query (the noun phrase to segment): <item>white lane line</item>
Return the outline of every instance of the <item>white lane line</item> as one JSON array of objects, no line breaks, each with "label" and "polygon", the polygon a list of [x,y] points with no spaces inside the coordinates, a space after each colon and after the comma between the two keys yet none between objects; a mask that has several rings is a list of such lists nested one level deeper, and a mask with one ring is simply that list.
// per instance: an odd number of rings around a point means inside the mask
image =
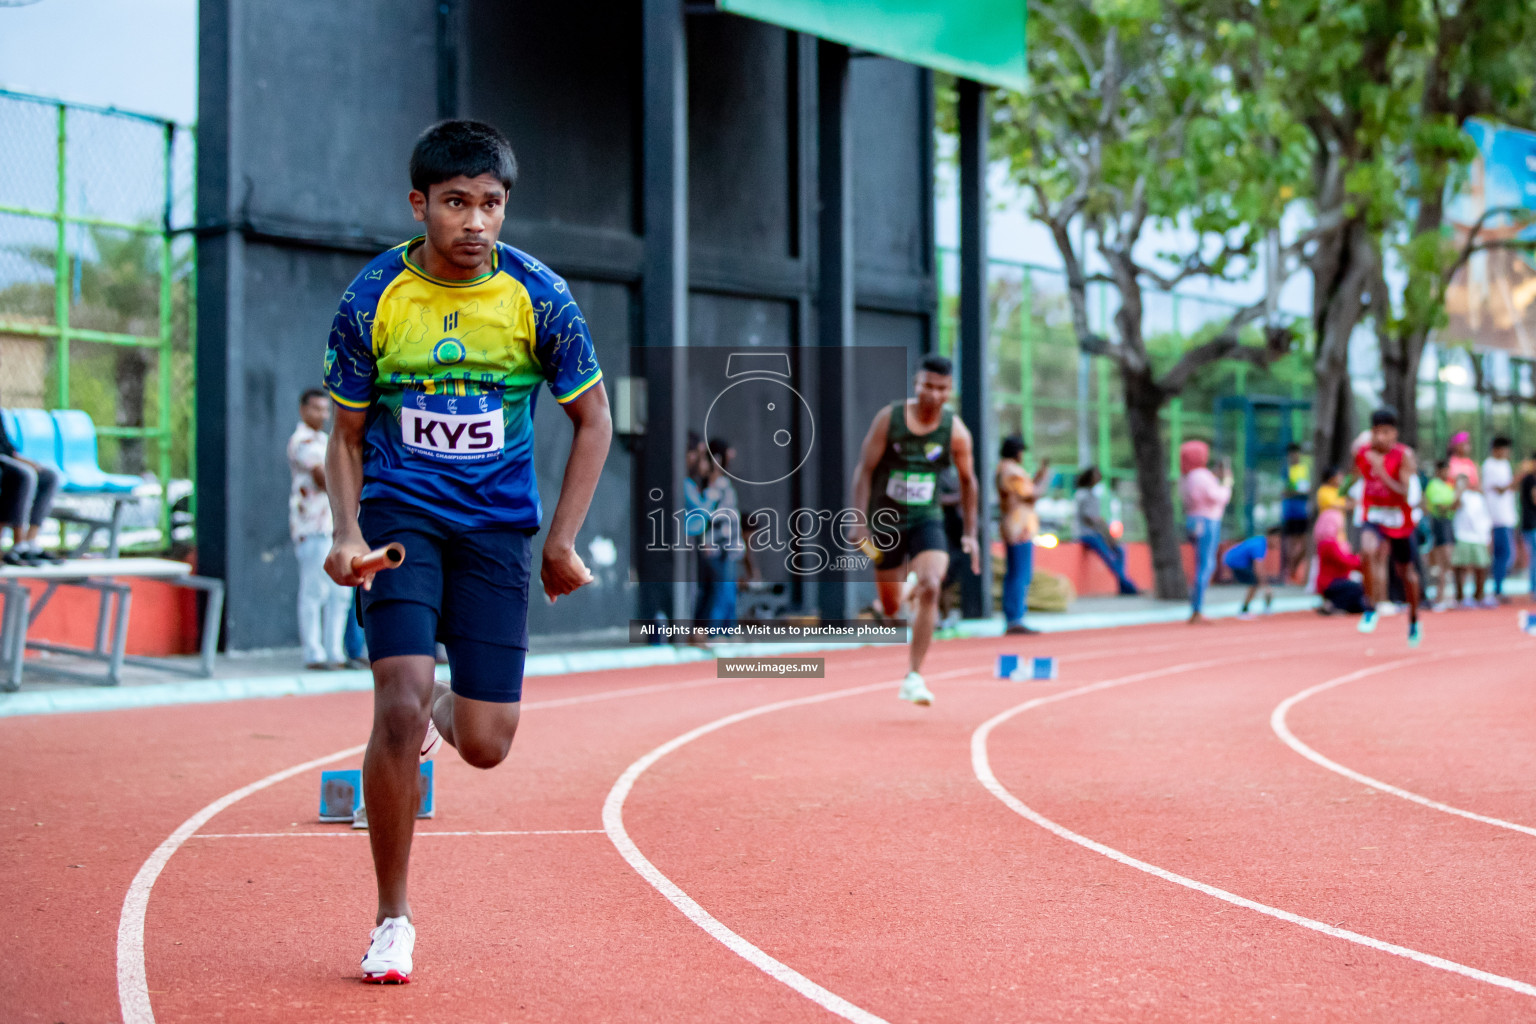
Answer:
[{"label": "white lane line", "polygon": [[[220,834],[198,833],[190,837],[199,840],[224,839],[315,837],[368,836],[367,830],[351,828],[342,823],[333,831],[233,833]],[[514,830],[416,831],[413,835],[417,838],[435,836],[527,836],[604,834],[604,829],[568,829],[564,830]]]},{"label": "white lane line", "polygon": [[664,743],[630,765],[611,788],[603,806],[603,820],[606,832],[625,860],[649,883],[700,928],[742,958],[823,1008],[856,1024],[887,1024],[884,1020],[819,985],[774,958],[713,917],[645,857],[627,833],[623,819],[623,806],[638,777],[662,758],[698,738],[741,721],[784,709],[887,689],[894,684],[883,682],[771,703],[717,719]]},{"label": "white lane line", "polygon": [[[1009,808],[1030,821],[1063,839],[1100,854],[1116,862],[1240,907],[1320,933],[1530,996],[1536,996],[1536,986],[1311,919],[1249,899],[1143,861],[1072,831],[1040,814],[1019,800],[998,781],[991,768],[987,746],[991,732],[1009,719],[1044,704],[1168,673],[1160,670],[1033,699],[1003,712],[984,723],[973,733],[971,745],[973,771],[983,786]],[[1201,666],[1192,664],[1179,667],[1188,670]]]},{"label": "white lane line", "polygon": [[[1316,694],[1364,677],[1386,671],[1407,663],[1408,659],[1345,675],[1299,692],[1281,703],[1274,709],[1270,720],[1271,728],[1284,743],[1302,756],[1328,770],[1372,788],[1439,811],[1482,823],[1536,837],[1536,828],[1458,808],[1384,782],[1344,766],[1326,757],[1295,736],[1288,726],[1287,715],[1296,705]],[[1438,660],[1468,653],[1464,651],[1451,651],[1432,659]]]},{"label": "white lane line", "polygon": [[149,898],[154,884],[169,859],[192,834],[216,814],[247,796],[306,771],[362,752],[366,745],[358,745],[275,773],[224,796],[203,808],[184,822],[158,846],[137,872],[126,894],[120,916],[117,949],[118,994],[125,1024],[153,1024],[154,1017],[149,998],[144,955],[144,928]]},{"label": "white lane line", "polygon": [[[126,894],[120,914],[117,949],[118,996],[125,1024],[154,1024],[155,1019],[149,997],[144,950],[144,933],[147,908],[154,884],[171,856],[210,819],[226,808],[252,794],[306,771],[362,753],[367,744],[361,744],[282,770],[230,793],[209,804],[184,822],[159,845],[137,872]],[[549,708],[730,681],[710,679],[602,692],[576,697],[524,703],[524,711]]]}]

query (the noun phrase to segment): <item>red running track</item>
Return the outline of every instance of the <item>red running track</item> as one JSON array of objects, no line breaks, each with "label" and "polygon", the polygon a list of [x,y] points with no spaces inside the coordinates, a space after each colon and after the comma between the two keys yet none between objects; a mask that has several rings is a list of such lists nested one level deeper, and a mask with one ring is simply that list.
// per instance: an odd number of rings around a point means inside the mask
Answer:
[{"label": "red running track", "polygon": [[[7,793],[0,799],[12,936],[6,1021],[839,1021],[1536,1021],[1536,959],[1528,934],[1536,837],[1430,808],[1323,768],[1284,744],[1270,725],[1276,706],[1311,686],[1402,660],[1296,702],[1286,720],[1296,738],[1339,766],[1452,807],[1534,828],[1531,640],[1500,610],[1432,616],[1422,650],[1403,647],[1401,618],[1365,639],[1347,621],[1295,616],[1193,629],[1183,626],[936,644],[928,668],[938,703],[920,710],[894,698],[903,652],[860,650],[829,655],[823,681],[715,681],[711,664],[530,679],[523,725],[509,762],[486,774],[440,758],[438,818],[419,826],[412,877],[419,935],[413,984],[379,989],[356,981],[374,896],[365,836],[314,822],[318,768],[305,770],[230,803],[173,850],[150,888],[141,869],[184,822],[229,793],[365,740],[370,699],[354,694],[0,720]],[[1000,650],[1057,655],[1062,669],[1055,683],[1010,683],[990,678]],[[1059,830],[1055,835],[984,787],[973,759],[974,738],[1001,792]],[[635,855],[714,931],[707,933],[634,868]],[[623,835],[602,832],[621,777],[634,783],[622,804]],[[141,992],[134,976],[133,900],[143,909]],[[659,747],[728,716],[741,716],[644,763]],[[1242,906],[1171,878],[1252,902]],[[1064,696],[999,718],[1034,698]]]}]

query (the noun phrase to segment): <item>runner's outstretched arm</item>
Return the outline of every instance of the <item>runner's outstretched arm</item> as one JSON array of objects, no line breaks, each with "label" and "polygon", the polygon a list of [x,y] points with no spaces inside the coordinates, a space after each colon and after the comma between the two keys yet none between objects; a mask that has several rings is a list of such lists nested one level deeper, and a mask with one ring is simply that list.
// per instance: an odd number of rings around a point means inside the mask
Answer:
[{"label": "runner's outstretched arm", "polygon": [[541,578],[546,595],[552,601],[591,581],[592,577],[574,547],[576,536],[586,516],[610,447],[612,428],[608,399],[603,384],[599,383],[562,407],[572,421],[574,433],[558,501],[543,549]]},{"label": "runner's outstretched arm", "polygon": [[[863,442],[860,457],[851,482],[851,507],[859,512],[861,517],[867,515],[873,474],[879,463],[889,435],[890,413],[883,409],[874,418]],[[859,525],[854,528],[849,539],[856,542],[870,536],[869,522],[861,518]]]},{"label": "runner's outstretched arm", "polygon": [[366,412],[333,403],[333,425],[328,444],[325,463],[327,490],[334,520],[333,542],[324,567],[335,582],[342,586],[358,586],[364,582],[351,568],[352,558],[367,553],[368,548],[358,524],[359,501],[363,480],[363,454]]},{"label": "runner's outstretched arm", "polygon": [[962,550],[970,556],[972,574],[980,574],[981,556],[977,534],[978,526],[978,485],[974,467],[972,434],[957,416],[953,422],[951,445],[952,456],[959,479],[963,523]]}]

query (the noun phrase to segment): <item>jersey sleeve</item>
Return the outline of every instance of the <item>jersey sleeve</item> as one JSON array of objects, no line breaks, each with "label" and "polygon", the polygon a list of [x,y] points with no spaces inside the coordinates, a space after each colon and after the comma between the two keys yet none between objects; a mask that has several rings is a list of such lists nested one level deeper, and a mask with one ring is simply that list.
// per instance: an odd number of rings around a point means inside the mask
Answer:
[{"label": "jersey sleeve", "polygon": [[372,314],[365,306],[359,303],[354,293],[349,291],[343,298],[333,321],[324,362],[324,385],[335,402],[346,408],[361,410],[371,406],[376,378],[376,363],[371,344]]},{"label": "jersey sleeve", "polygon": [[586,321],[563,280],[552,276],[552,280],[543,282],[538,294],[533,296],[537,325],[536,352],[547,384],[560,405],[572,401],[598,383],[602,377]]}]

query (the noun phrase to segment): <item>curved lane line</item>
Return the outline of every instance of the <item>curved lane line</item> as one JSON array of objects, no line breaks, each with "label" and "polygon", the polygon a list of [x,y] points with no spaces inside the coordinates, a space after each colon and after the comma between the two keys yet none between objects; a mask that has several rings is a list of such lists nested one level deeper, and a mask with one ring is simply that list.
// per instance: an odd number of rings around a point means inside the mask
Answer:
[{"label": "curved lane line", "polygon": [[[1013,811],[1059,837],[1100,854],[1116,862],[1240,907],[1320,933],[1529,996],[1536,996],[1536,986],[1311,919],[1249,899],[1143,861],[1072,831],[1033,810],[1002,786],[992,771],[987,748],[989,736],[996,727],[1024,712],[1052,702],[1168,673],[1159,671],[1066,691],[1025,702],[988,720],[972,734],[972,770],[984,787]],[[1379,672],[1400,663],[1390,663],[1373,669]],[[1179,667],[1188,670],[1202,666],[1191,664]],[[1354,678],[1363,673],[1352,673],[1340,679]]]},{"label": "curved lane line", "polygon": [[147,984],[144,948],[144,929],[148,903],[154,883],[170,858],[201,826],[225,808],[254,793],[306,771],[362,752],[366,745],[358,745],[275,773],[239,789],[211,803],[188,819],[160,844],[137,872],[125,897],[120,917],[117,948],[117,968],[119,999],[125,1024],[155,1024]]},{"label": "curved lane line", "polygon": [[891,682],[882,682],[771,703],[729,715],[692,730],[657,747],[629,766],[612,787],[603,806],[603,825],[618,851],[637,873],[706,933],[770,976],[833,1013],[857,1024],[888,1024],[884,1020],[819,985],[780,962],[713,917],[645,857],[624,829],[623,806],[638,777],[662,758],[698,738],[742,721],[783,709],[813,704],[890,688]]},{"label": "curved lane line", "polygon": [[[126,894],[120,914],[117,949],[118,993],[124,1024],[155,1024],[148,990],[144,946],[144,933],[148,902],[155,882],[171,856],[209,820],[223,810],[250,795],[301,773],[363,752],[367,744],[361,744],[282,770],[230,793],[208,805],[184,822],[158,846],[137,872]],[[728,681],[709,679],[607,691],[525,704],[524,711],[567,706]]]},{"label": "curved lane line", "polygon": [[[1536,828],[1458,808],[1409,791],[1363,774],[1331,760],[1297,738],[1288,726],[1287,715],[1296,705],[1316,694],[1352,681],[1402,665],[1406,661],[1398,661],[1349,674],[1306,689],[1288,698],[1275,708],[1270,719],[1271,728],[1284,743],[1302,756],[1328,770],[1372,788],[1433,809],[1482,823],[1536,837]],[[1469,653],[1464,651],[1455,651],[1437,656],[1434,660]]]}]

